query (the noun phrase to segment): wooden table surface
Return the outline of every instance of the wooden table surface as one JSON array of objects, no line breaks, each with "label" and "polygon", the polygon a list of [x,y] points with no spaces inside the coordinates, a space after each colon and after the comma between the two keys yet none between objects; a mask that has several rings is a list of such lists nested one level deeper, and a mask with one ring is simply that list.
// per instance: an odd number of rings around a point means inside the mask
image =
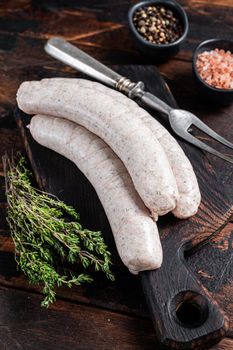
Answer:
[{"label": "wooden table surface", "polygon": [[[62,289],[59,293],[58,301],[48,310],[41,309],[40,304],[41,297],[39,288],[28,284],[24,277],[16,268],[14,257],[14,249],[6,222],[6,201],[4,193],[4,181],[2,163],[0,159],[0,350],[46,350],[59,349],[63,350],[78,349],[125,349],[140,350],[157,349],[154,331],[137,277],[130,275],[125,269],[117,273],[117,281],[111,284],[100,278],[91,286],[74,288],[68,291]],[[71,41],[90,54],[108,64],[154,64],[153,60],[148,60],[136,50],[127,26],[127,12],[131,2],[127,0],[117,1],[71,0],[63,1],[9,0],[0,2],[0,157],[7,151],[12,149],[25,151],[13,118],[13,111],[15,104],[15,95],[17,88],[22,81],[52,76],[54,71],[59,71],[63,74],[73,71],[44,54],[43,47],[46,40],[54,35],[59,35]],[[209,124],[221,114],[229,115],[229,128],[233,117],[233,107],[225,108],[210,106],[198,94],[192,77],[191,62],[193,49],[202,40],[215,37],[231,39],[233,31],[233,0],[183,0],[179,2],[186,8],[190,22],[190,31],[187,39],[176,57],[158,67],[168,82],[177,101],[181,107],[191,110],[202,118],[208,117]],[[233,233],[233,221],[226,224],[222,231],[210,239],[206,245],[195,251],[188,259],[189,266],[199,277],[204,286],[211,292],[215,291],[215,298],[230,319],[229,336],[211,349],[233,349],[233,255],[232,251]],[[210,260],[215,263],[208,264]]]}]

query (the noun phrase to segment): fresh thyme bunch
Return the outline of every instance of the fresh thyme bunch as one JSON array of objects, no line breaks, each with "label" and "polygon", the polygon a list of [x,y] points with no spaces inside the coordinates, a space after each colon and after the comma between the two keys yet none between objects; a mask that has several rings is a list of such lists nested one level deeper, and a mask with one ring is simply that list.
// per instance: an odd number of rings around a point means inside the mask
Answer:
[{"label": "fresh thyme bunch", "polygon": [[64,285],[71,286],[93,281],[92,277],[88,274],[84,273],[79,274],[72,272],[63,265],[67,263],[72,264],[79,264],[85,270],[93,264],[95,271],[103,271],[110,280],[114,280],[114,276],[110,270],[111,261],[110,254],[104,241],[101,232],[95,232],[83,228],[79,222],[79,216],[74,209],[55,197],[40,191],[32,187],[30,180],[31,175],[26,166],[25,157],[18,155],[17,160],[13,157],[9,158],[6,154],[3,158],[8,208],[7,219],[15,245],[15,255],[17,264],[28,278],[30,283],[43,284],[43,293],[45,297],[41,304],[42,306],[47,307],[56,300],[55,288]]}]

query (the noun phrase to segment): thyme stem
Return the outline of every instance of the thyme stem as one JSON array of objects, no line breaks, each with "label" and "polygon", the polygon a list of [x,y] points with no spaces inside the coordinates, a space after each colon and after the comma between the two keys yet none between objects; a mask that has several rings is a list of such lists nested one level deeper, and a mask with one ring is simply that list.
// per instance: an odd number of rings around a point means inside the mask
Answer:
[{"label": "thyme stem", "polygon": [[59,200],[54,196],[38,190],[31,185],[31,174],[26,166],[26,162],[23,156],[11,157],[5,155],[3,159],[6,193],[8,206],[7,219],[11,233],[15,246],[15,258],[18,266],[27,277],[30,283],[43,284],[43,289],[44,299],[40,305],[47,307],[56,300],[56,295],[55,288],[64,285],[70,287],[84,283],[89,283],[94,280],[89,273],[76,273],[66,268],[65,264],[76,265],[82,266],[85,272],[92,264],[96,271],[103,271],[108,279],[115,280],[110,268],[111,264],[111,255],[107,248],[101,233],[102,232],[83,229],[79,221],[79,214],[70,206]]}]

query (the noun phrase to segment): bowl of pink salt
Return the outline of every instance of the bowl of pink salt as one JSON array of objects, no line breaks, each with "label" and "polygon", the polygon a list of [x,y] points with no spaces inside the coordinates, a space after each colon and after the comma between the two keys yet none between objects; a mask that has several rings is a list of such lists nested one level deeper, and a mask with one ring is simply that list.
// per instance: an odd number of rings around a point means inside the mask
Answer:
[{"label": "bowl of pink salt", "polygon": [[202,93],[213,101],[222,104],[230,104],[233,100],[233,41],[220,39],[212,39],[202,42],[196,49],[193,56],[193,71],[195,76],[201,93]]}]

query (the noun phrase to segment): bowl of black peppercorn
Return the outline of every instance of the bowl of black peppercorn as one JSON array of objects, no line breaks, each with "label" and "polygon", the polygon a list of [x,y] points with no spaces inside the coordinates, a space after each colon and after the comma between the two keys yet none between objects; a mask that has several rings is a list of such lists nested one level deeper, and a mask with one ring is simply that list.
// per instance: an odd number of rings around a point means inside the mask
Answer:
[{"label": "bowl of black peppercorn", "polygon": [[181,44],[185,39],[187,35],[189,27],[188,19],[185,11],[176,1],[170,0],[153,0],[148,0],[136,4],[129,9],[128,18],[130,30],[137,46],[139,50],[148,56],[152,57],[157,62],[161,62],[166,60],[172,56],[178,53]]}]

